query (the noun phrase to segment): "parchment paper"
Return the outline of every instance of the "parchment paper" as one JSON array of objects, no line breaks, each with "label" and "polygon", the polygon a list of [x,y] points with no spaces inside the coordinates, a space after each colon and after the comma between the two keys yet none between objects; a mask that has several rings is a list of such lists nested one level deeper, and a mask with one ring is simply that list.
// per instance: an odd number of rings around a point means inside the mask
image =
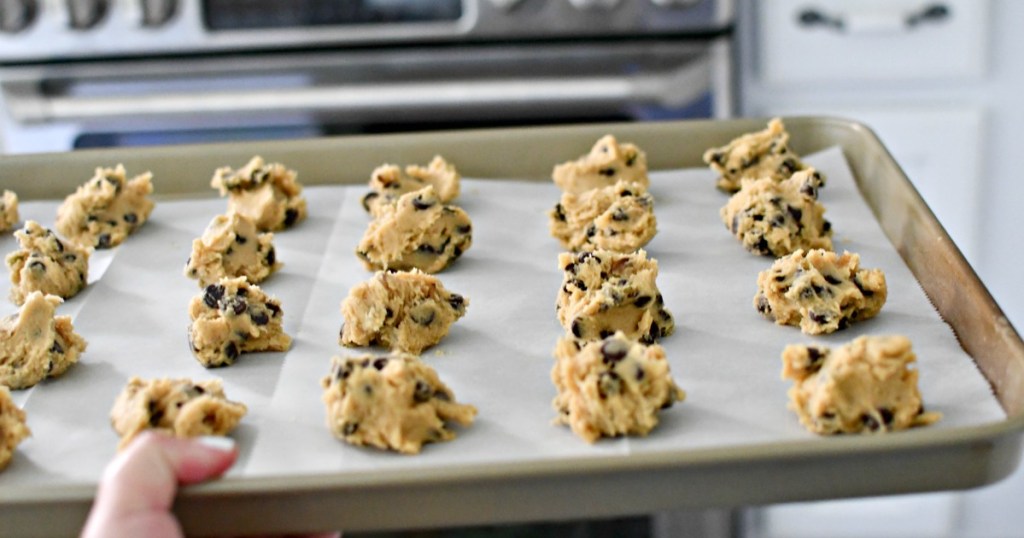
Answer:
[{"label": "parchment paper", "polygon": [[[286,331],[295,338],[290,352],[243,355],[234,366],[207,371],[192,358],[186,339],[187,303],[200,287],[182,274],[192,241],[225,206],[223,199],[160,200],[149,222],[120,248],[94,253],[89,288],[60,307],[59,313],[73,315],[76,330],[90,342],[79,363],[62,376],[13,395],[26,411],[33,437],[21,444],[10,467],[0,475],[0,488],[96,482],[118,443],[107,418],[114,400],[130,376],[222,378],[229,398],[249,405],[249,413],[233,435],[243,452],[229,477],[281,476],[535,460],[570,459],[795,441],[830,442],[805,431],[785,405],[789,383],[780,379],[782,348],[789,343],[806,342],[838,346],[862,334],[906,334],[919,357],[920,384],[926,407],[945,415],[933,428],[953,428],[1005,419],[986,381],[941,320],[859,196],[840,149],[834,148],[804,159],[826,173],[829,181],[819,194],[835,231],[835,249],[860,253],[863,266],[883,268],[889,285],[889,298],[879,317],[827,336],[812,337],[763,319],[752,306],[758,272],[769,267],[772,260],[747,253],[719,220],[718,211],[728,197],[714,188],[713,173],[702,168],[651,173],[659,232],[646,249],[661,264],[658,285],[677,323],[675,334],[663,340],[676,382],[688,393],[687,400],[660,414],[661,425],[648,437],[602,440],[592,446],[552,422],[554,389],[549,377],[554,343],[564,332],[555,318],[554,301],[561,282],[557,242],[549,236],[546,212],[557,202],[560,193],[551,183],[464,179],[459,203],[474,220],[474,244],[457,263],[439,275],[447,288],[470,298],[467,314],[440,344],[423,354],[461,401],[478,406],[478,419],[452,442],[427,445],[419,456],[405,456],[346,445],[327,432],[319,382],[328,372],[331,356],[360,353],[339,347],[340,303],[352,285],[371,277],[352,253],[370,219],[358,203],[366,186],[306,188],[310,218],[295,228],[276,234],[274,243],[284,267],[261,286],[282,301]],[[52,227],[57,201],[22,204],[22,216]],[[3,237],[0,247],[5,254],[17,248],[13,237]],[[7,316],[17,308],[3,300],[0,313]],[[7,296],[10,284],[3,278],[0,295]]]}]

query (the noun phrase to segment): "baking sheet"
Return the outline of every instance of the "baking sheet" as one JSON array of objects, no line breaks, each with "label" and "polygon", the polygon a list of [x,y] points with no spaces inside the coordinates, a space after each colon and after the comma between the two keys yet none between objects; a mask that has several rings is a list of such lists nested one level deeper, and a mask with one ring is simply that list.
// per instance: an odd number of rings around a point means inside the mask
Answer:
[{"label": "baking sheet", "polygon": [[[551,348],[563,332],[555,318],[554,299],[561,282],[557,242],[548,235],[546,211],[559,199],[553,184],[466,179],[458,202],[474,220],[474,245],[456,264],[440,275],[446,287],[471,299],[467,314],[440,345],[423,353],[459,399],[479,407],[479,419],[452,442],[426,446],[422,455],[411,457],[352,447],[333,438],[325,429],[319,379],[327,373],[331,355],[353,353],[337,346],[341,301],[351,286],[369,277],[352,252],[369,219],[358,203],[366,187],[309,187],[310,218],[295,229],[276,234],[274,243],[285,266],[262,286],[282,300],[286,330],[296,339],[290,352],[243,355],[232,367],[206,371],[191,357],[186,341],[187,303],[200,289],[181,274],[192,241],[224,206],[223,199],[160,201],[147,225],[117,250],[96,253],[108,263],[102,275],[92,266],[90,287],[59,310],[75,316],[75,327],[90,343],[80,362],[62,377],[13,394],[26,411],[34,436],[21,445],[11,466],[0,476],[0,486],[95,483],[118,443],[106,417],[115,397],[129,376],[222,377],[228,397],[248,404],[250,411],[234,434],[243,452],[229,477],[289,476],[367,470],[586,458],[804,440],[827,443],[802,429],[785,405],[788,383],[779,379],[781,349],[788,343],[811,342],[839,345],[862,334],[903,333],[911,337],[920,362],[922,395],[928,408],[945,414],[935,429],[997,422],[1005,418],[987,383],[930,304],[860,198],[840,150],[832,149],[805,158],[829,176],[820,196],[835,231],[835,249],[860,252],[863,266],[883,268],[891,291],[880,316],[829,336],[812,337],[762,319],[752,306],[757,276],[772,260],[748,254],[720,223],[717,215],[727,196],[713,188],[713,174],[704,168],[651,173],[659,233],[646,249],[662,267],[658,284],[678,325],[675,334],[663,340],[677,383],[689,394],[686,401],[661,414],[661,425],[647,438],[622,438],[587,445],[564,427],[552,426]],[[57,202],[23,203],[22,216],[51,226]],[[12,238],[3,238],[0,247],[5,254],[17,246]],[[17,309],[5,302],[0,313],[9,314]],[[0,293],[6,296],[10,284],[4,281]]]}]

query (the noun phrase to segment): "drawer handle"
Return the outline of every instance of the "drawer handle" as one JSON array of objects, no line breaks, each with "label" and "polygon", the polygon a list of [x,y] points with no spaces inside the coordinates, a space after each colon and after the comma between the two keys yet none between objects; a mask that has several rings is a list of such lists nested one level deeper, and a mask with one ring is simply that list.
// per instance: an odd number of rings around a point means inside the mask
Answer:
[{"label": "drawer handle", "polygon": [[[896,26],[900,26],[910,29],[925,23],[938,23],[949,18],[951,11],[946,4],[930,4],[905,16],[893,13],[891,22]],[[849,19],[857,17],[845,17],[841,15],[832,15],[814,8],[804,8],[798,15],[798,21],[801,26],[808,27],[820,26],[841,32],[848,32],[858,25],[852,23]]]}]

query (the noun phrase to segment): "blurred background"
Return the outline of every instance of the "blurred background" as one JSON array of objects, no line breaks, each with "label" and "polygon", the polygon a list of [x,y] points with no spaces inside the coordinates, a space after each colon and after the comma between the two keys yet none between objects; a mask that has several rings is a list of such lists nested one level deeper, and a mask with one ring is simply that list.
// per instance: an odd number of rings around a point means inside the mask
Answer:
[{"label": "blurred background", "polygon": [[[557,123],[806,115],[842,116],[864,122],[879,134],[1016,327],[1024,327],[1024,287],[1019,285],[1024,254],[1016,220],[1024,193],[1016,159],[1024,117],[1023,2],[1017,0],[37,0],[0,0],[0,152],[9,154],[160,144]],[[622,522],[502,530],[507,534],[671,536],[682,534],[763,537],[840,536],[1024,536],[1024,470],[1004,481],[978,490],[728,510],[656,515]]]}]

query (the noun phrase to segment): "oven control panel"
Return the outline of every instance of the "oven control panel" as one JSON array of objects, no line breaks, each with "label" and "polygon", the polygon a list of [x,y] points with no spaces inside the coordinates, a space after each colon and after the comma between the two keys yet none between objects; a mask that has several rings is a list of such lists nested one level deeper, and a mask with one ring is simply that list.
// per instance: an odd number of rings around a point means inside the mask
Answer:
[{"label": "oven control panel", "polygon": [[589,38],[706,35],[731,31],[734,0],[0,0],[0,64],[42,63],[56,61],[309,48],[324,48],[476,42],[498,42]]}]

